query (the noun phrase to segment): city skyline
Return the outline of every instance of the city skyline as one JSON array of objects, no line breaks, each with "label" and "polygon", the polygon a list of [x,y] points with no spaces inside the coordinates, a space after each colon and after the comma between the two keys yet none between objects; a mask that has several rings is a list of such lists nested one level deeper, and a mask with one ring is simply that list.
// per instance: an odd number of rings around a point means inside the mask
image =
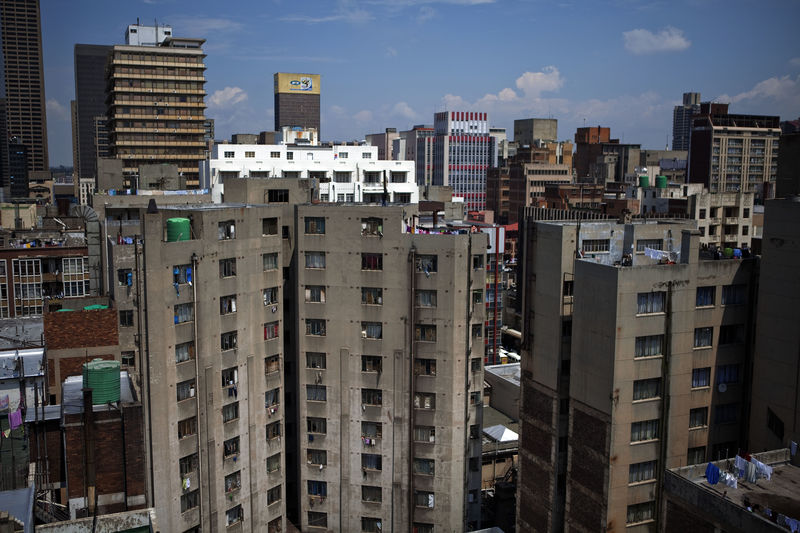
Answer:
[{"label": "city skyline", "polygon": [[[74,97],[73,48],[76,43],[113,45],[124,42],[124,27],[135,22],[171,24],[177,36],[205,38],[208,117],[215,119],[218,140],[235,133],[271,130],[274,122],[272,76],[276,72],[314,72],[322,75],[321,115],[325,141],[362,139],[389,126],[407,130],[414,124],[432,124],[434,111],[465,110],[488,112],[491,127],[505,127],[511,136],[515,118],[551,117],[559,119],[559,139],[571,139],[577,126],[600,125],[611,127],[612,137],[658,149],[671,142],[672,110],[687,90],[701,92],[704,98],[731,102],[731,112],[778,115],[785,120],[800,115],[800,39],[790,26],[800,12],[798,2],[777,2],[755,11],[745,4],[690,0],[679,5],[622,0],[595,5],[469,0],[342,1],[329,5],[299,5],[275,1],[267,6],[243,4],[237,12],[211,2],[153,1],[112,6],[90,0],[76,5],[46,0],[41,4],[42,30],[51,166],[72,164],[69,103]],[[749,31],[731,32],[748,19]]]}]

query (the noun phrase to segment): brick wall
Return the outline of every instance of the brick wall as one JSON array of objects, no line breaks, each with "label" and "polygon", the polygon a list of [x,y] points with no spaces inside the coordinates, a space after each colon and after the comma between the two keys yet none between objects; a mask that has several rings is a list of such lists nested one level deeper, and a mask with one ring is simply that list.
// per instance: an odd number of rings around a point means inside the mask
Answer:
[{"label": "brick wall", "polygon": [[[106,354],[102,355],[93,355],[88,357],[68,357],[57,359],[50,359],[50,364],[48,365],[52,368],[58,363],[60,380],[63,382],[67,377],[81,375],[83,371],[82,365],[87,362],[97,358],[107,360],[114,360],[114,356],[111,354]],[[51,383],[51,386],[55,386],[55,383]]]},{"label": "brick wall", "polygon": [[108,346],[115,346],[119,344],[117,309],[112,308],[88,311],[80,310],[68,312],[61,312],[45,313],[43,317],[45,342],[48,349],[63,349]]}]

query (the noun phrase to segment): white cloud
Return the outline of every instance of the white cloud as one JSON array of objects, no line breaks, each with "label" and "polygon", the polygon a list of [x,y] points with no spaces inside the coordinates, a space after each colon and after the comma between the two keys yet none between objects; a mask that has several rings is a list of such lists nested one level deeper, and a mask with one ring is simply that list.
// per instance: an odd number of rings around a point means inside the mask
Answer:
[{"label": "white cloud", "polygon": [[66,121],[70,120],[70,112],[67,107],[63,105],[54,98],[48,98],[46,101],[46,112],[49,118],[54,118]]},{"label": "white cloud", "polygon": [[309,24],[318,24],[332,22],[363,23],[372,20],[373,16],[367,11],[360,8],[354,0],[338,0],[336,7],[332,14],[320,16],[315,16],[300,14],[283,17],[280,20],[284,22],[295,22]]},{"label": "white cloud", "polygon": [[733,96],[723,95],[717,98],[717,101],[735,103],[743,102],[753,100],[759,101],[764,100],[771,100],[778,103],[796,107],[800,107],[800,75],[793,79],[788,74],[781,77],[772,77],[756,84],[751,90],[740,93]]},{"label": "white cloud", "polygon": [[800,66],[800,57],[794,57],[789,60],[789,64],[793,66]]},{"label": "white cloud", "polygon": [[561,78],[559,70],[554,66],[546,66],[539,72],[524,72],[516,81],[516,85],[526,96],[533,97],[539,97],[542,92],[555,92],[563,86],[564,82],[563,78]]},{"label": "white cloud", "polygon": [[208,103],[209,107],[218,108],[228,108],[247,100],[248,96],[246,92],[239,87],[232,87],[228,86],[223,89],[215,91],[212,95],[208,97]]},{"label": "white cloud", "polygon": [[373,117],[373,113],[368,110],[362,110],[353,115],[353,119],[358,122],[368,122],[372,121]]},{"label": "white cloud", "polygon": [[656,33],[646,29],[635,29],[623,33],[625,48],[630,52],[634,54],[639,55],[662,52],[681,51],[688,49],[692,43],[684,35],[682,30],[671,26],[668,26]]},{"label": "white cloud", "polygon": [[392,109],[392,114],[399,116],[412,121],[416,120],[419,116],[416,111],[409,106],[407,102],[402,101],[395,104]]}]

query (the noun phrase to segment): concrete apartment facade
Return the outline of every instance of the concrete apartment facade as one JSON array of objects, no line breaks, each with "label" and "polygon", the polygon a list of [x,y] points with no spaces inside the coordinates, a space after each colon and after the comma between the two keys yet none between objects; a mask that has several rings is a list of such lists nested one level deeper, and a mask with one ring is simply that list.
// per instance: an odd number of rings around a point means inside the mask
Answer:
[{"label": "concrete apartment facade", "polygon": [[154,27],[130,25],[126,33],[126,43],[147,42],[148,45],[115,45],[111,51],[107,72],[107,125],[111,157],[123,160],[123,170],[131,188],[135,188],[139,164],[176,163],[191,187],[197,187],[200,161],[205,158],[206,145],[204,141],[205,55],[202,50],[203,39],[188,39],[172,37],[169,27],[158,27],[158,36],[155,44],[138,39],[139,32],[152,31]]},{"label": "concrete apartment facade", "polygon": [[297,333],[297,383],[299,439],[298,472],[299,527],[304,531],[378,531],[382,530],[461,531],[478,527],[480,512],[480,441],[484,306],[482,298],[486,239],[482,234],[428,235],[406,233],[407,214],[402,207],[336,206],[297,206],[296,216],[297,314],[293,328]]},{"label": "concrete apartment facade", "polygon": [[[144,381],[149,384],[144,393],[150,493],[163,527],[171,531],[206,530],[283,532],[286,527],[285,453],[283,403],[283,335],[281,210],[277,207],[239,205],[231,206],[206,205],[160,208],[156,213],[142,213],[144,245],[142,257],[147,334],[143,367]],[[191,219],[191,240],[165,242],[167,220],[178,216]]]},{"label": "concrete apartment facade", "polygon": [[[742,379],[750,364],[750,307],[754,260],[698,261],[700,244],[697,232],[689,233],[692,223],[621,224],[602,222],[576,223],[537,223],[528,219],[520,226],[524,268],[523,317],[527,334],[523,340],[520,475],[517,529],[528,531],[595,531],[620,527],[635,531],[656,531],[661,473],[666,468],[696,463],[735,452],[744,440],[742,431],[747,393]],[[637,250],[649,247],[679,252],[679,264],[660,264]]]}]

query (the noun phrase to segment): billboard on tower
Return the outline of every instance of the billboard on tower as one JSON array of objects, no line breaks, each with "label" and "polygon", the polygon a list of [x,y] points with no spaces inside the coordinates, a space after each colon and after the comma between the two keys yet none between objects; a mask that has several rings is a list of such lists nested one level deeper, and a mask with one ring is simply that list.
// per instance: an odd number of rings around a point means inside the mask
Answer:
[{"label": "billboard on tower", "polygon": [[280,93],[285,94],[320,94],[320,75],[316,74],[282,73],[276,73],[274,76],[274,90],[276,94]]}]

